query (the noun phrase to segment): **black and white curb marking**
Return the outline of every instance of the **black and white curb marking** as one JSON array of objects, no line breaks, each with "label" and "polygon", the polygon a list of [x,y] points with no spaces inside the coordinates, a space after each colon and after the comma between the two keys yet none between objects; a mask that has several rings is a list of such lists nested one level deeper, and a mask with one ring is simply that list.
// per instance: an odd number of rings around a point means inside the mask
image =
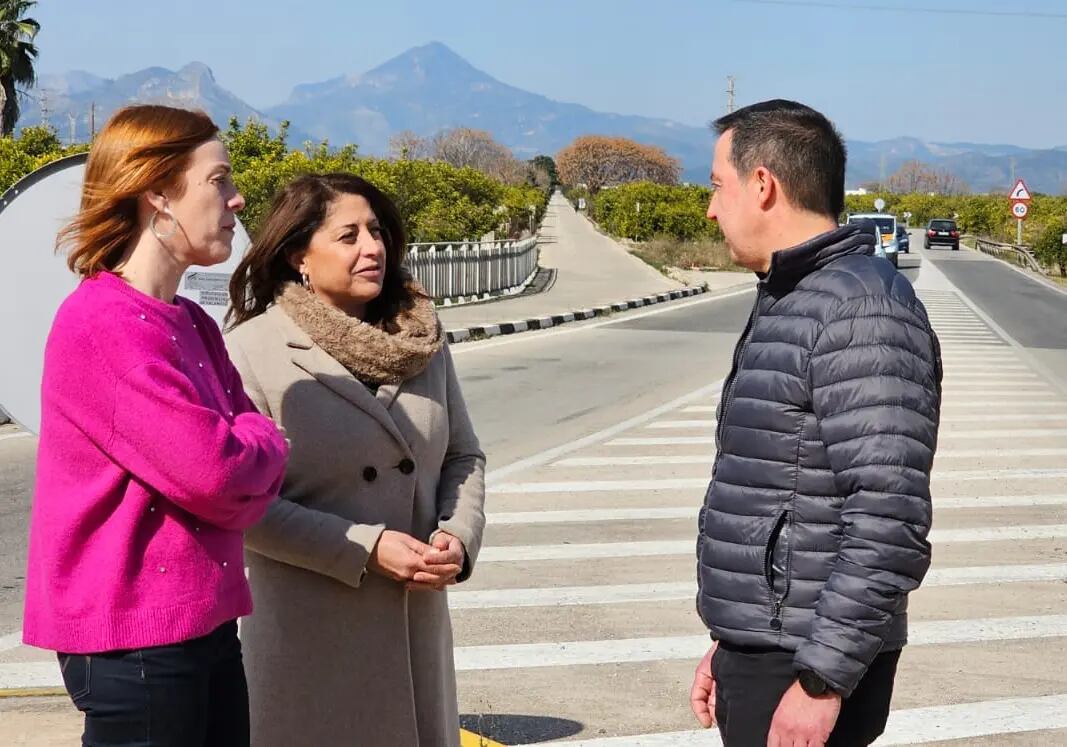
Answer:
[{"label": "black and white curb marking", "polygon": [[518,333],[533,330],[541,330],[576,321],[586,320],[601,316],[669,301],[704,294],[709,290],[706,284],[701,286],[685,288],[589,309],[578,310],[558,315],[490,325],[448,330],[447,337],[450,344],[470,340]]}]

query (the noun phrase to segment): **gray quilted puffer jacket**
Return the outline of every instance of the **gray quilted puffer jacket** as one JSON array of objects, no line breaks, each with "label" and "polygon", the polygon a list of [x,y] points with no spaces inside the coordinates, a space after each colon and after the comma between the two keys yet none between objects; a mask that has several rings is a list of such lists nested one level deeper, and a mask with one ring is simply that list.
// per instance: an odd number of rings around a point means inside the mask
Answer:
[{"label": "gray quilted puffer jacket", "polygon": [[907,642],[906,594],[919,586],[930,564],[930,546],[926,539],[931,523],[930,475],[938,434],[942,375],[939,344],[912,286],[888,261],[873,256],[873,236],[865,226],[842,226],[802,245],[775,253],[738,346],[718,409],[717,456],[698,526],[698,609],[713,638],[741,646],[795,650],[795,668],[812,670],[847,697],[878,652],[899,649]]}]

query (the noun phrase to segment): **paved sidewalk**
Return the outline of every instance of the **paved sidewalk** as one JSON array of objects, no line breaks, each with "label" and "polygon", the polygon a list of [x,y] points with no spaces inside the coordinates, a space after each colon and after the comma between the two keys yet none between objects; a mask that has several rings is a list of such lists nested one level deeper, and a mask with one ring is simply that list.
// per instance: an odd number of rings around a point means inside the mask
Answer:
[{"label": "paved sidewalk", "polygon": [[546,317],[613,304],[683,288],[683,284],[666,277],[634,256],[612,239],[598,232],[584,216],[578,215],[563,195],[556,193],[552,197],[542,225],[540,265],[557,270],[555,284],[545,292],[479,304],[439,308],[438,312],[447,330],[465,329],[539,317]]}]

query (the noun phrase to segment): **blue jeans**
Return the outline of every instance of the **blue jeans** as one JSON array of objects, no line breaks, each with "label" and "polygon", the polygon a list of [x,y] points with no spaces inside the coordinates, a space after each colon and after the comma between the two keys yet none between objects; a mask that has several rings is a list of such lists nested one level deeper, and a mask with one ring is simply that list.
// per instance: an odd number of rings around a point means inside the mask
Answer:
[{"label": "blue jeans", "polygon": [[248,694],[236,621],[224,624],[206,636],[177,644],[87,655],[58,653],[66,688],[74,704],[86,716],[82,747],[249,747]]}]

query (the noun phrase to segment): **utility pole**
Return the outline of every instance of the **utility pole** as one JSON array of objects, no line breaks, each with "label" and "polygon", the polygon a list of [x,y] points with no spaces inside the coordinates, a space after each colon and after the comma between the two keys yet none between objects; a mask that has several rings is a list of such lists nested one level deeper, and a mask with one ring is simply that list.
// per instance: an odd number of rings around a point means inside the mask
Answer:
[{"label": "utility pole", "polygon": [[726,91],[728,97],[727,106],[727,112],[730,113],[734,112],[735,108],[735,76],[727,75],[728,87]]},{"label": "utility pole", "polygon": [[40,89],[39,106],[41,114],[42,124],[46,127],[50,127],[50,123],[49,119],[51,112],[48,100],[48,93],[47,89]]},{"label": "utility pole", "polygon": [[95,139],[95,101],[91,103],[89,117],[90,143]]}]

